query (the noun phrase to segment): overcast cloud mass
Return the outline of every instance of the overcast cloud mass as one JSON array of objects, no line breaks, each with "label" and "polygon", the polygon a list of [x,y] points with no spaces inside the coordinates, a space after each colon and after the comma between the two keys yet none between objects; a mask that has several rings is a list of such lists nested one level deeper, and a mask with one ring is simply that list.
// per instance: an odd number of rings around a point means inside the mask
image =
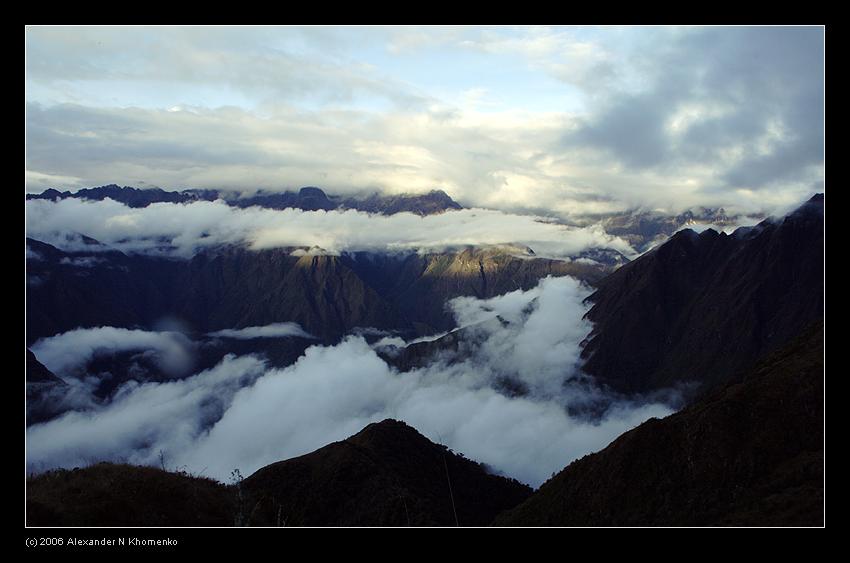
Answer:
[{"label": "overcast cloud mass", "polygon": [[375,190],[396,193],[442,188],[465,206],[540,211],[560,215],[644,206],[675,211],[696,205],[769,212],[790,207],[823,188],[824,76],[824,30],[820,27],[385,27],[166,27],[28,27],[26,33],[26,144],[27,190],[72,189],[112,183],[170,188],[284,189],[316,184],[335,194]]}]

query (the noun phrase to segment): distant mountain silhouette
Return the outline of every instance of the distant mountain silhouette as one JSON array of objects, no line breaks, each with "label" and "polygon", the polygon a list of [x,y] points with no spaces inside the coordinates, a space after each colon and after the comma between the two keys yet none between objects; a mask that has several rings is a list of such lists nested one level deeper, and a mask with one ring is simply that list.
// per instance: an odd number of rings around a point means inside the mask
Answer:
[{"label": "distant mountain silhouette", "polygon": [[424,194],[410,194],[384,195],[376,193],[364,197],[340,196],[330,197],[319,187],[303,187],[298,192],[286,191],[282,192],[258,191],[248,195],[220,190],[204,190],[190,189],[179,191],[166,191],[159,188],[136,188],[111,184],[106,186],[81,189],[75,192],[48,189],[39,194],[26,194],[26,200],[40,199],[53,201],[70,198],[90,200],[103,200],[108,198],[134,208],[142,208],[157,202],[184,203],[220,200],[231,206],[242,208],[256,206],[269,209],[279,209],[294,208],[308,211],[342,209],[351,209],[388,215],[403,212],[427,215],[463,208],[442,190],[433,190]]},{"label": "distant mountain silhouette", "polygon": [[761,213],[746,216],[728,215],[724,207],[714,208],[697,207],[675,215],[665,214],[655,211],[635,209],[613,214],[593,215],[584,218],[583,222],[591,221],[600,224],[609,234],[623,238],[634,248],[643,252],[674,234],[677,230],[693,225],[712,225],[725,228],[736,224],[740,221],[748,222],[765,218]]},{"label": "distant mountain silhouette", "polygon": [[741,382],[729,386],[662,420],[652,419],[616,439],[606,449],[577,460],[540,487],[527,501],[497,518],[494,525],[515,526],[733,525],[748,526],[819,526],[823,524],[824,473],[823,440],[824,351],[822,322],[817,323],[748,372]]},{"label": "distant mountain silhouette", "polygon": [[595,326],[584,347],[585,371],[611,387],[627,393],[646,392],[678,384],[695,384],[706,390],[729,381],[737,373],[750,367],[757,359],[781,346],[824,313],[823,270],[824,257],[823,196],[818,195],[782,220],[766,220],[751,228],[742,228],[729,235],[709,229],[699,234],[687,229],[676,234],[669,241],[617,270],[598,283],[598,290],[587,299],[594,304],[586,316]]}]

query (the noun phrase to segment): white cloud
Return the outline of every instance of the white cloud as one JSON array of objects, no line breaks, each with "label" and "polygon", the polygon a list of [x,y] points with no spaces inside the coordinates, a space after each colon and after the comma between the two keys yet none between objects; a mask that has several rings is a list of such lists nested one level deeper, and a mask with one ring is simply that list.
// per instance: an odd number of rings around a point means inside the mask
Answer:
[{"label": "white cloud", "polygon": [[275,338],[294,336],[305,338],[315,338],[303,330],[297,323],[291,322],[284,322],[282,323],[275,323],[263,326],[253,326],[240,329],[226,329],[213,332],[208,334],[208,336],[238,339]]},{"label": "white cloud", "polygon": [[129,383],[122,388],[112,401],[98,409],[71,412],[49,422],[32,426],[27,429],[26,448],[28,463],[32,470],[40,470],[58,466],[67,467],[84,466],[97,460],[123,460],[127,462],[154,465],[161,450],[173,454],[191,446],[205,426],[214,422],[229,405],[235,392],[262,374],[265,364],[251,356],[236,358],[227,355],[216,367],[186,379],[161,383]]},{"label": "white cloud", "polygon": [[105,326],[103,327],[73,330],[58,335],[38,340],[31,348],[33,352],[45,366],[58,375],[66,375],[81,367],[95,357],[120,352],[138,350],[150,351],[154,353],[154,359],[165,372],[174,375],[183,375],[192,365],[191,349],[193,344],[182,334],[173,332],[153,332]]},{"label": "white cloud", "polygon": [[395,251],[434,250],[470,245],[519,244],[529,246],[540,256],[566,257],[594,247],[612,248],[628,255],[635,253],[624,240],[606,234],[599,226],[576,228],[535,217],[481,209],[467,209],[422,217],[414,214],[400,213],[389,216],[369,214],[353,210],[307,212],[296,209],[275,210],[256,208],[241,209],[228,206],[222,202],[197,202],[190,204],[157,203],[144,208],[130,208],[110,200],[95,202],[73,199],[57,201],[31,200],[26,203],[27,235],[68,250],[77,249],[78,244],[68,240],[67,233],[83,233],[107,245],[126,251],[156,252],[164,246],[174,246],[176,255],[189,256],[199,248],[228,243],[246,243],[255,249],[298,246],[309,247],[317,246],[331,253],[360,250]]}]

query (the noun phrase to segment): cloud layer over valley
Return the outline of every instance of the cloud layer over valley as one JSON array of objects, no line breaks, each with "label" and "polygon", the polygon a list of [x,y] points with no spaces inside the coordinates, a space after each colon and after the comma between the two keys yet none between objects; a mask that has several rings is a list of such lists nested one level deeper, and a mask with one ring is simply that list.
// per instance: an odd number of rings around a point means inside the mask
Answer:
[{"label": "cloud layer over valley", "polygon": [[[661,401],[626,400],[601,391],[579,370],[579,344],[590,328],[583,317],[588,290],[571,277],[547,278],[529,292],[517,291],[486,301],[463,297],[450,303],[460,324],[466,325],[463,347],[456,353],[439,357],[425,367],[401,372],[389,366],[361,336],[350,336],[335,346],[312,346],[292,366],[272,370],[256,356],[226,357],[218,366],[181,380],[124,384],[109,400],[27,429],[27,456],[29,469],[40,470],[56,466],[73,467],[104,458],[156,465],[161,451],[170,465],[225,480],[235,467],[245,475],[269,463],[306,453],[355,433],[368,423],[390,417],[404,420],[429,437],[490,466],[493,470],[537,485],[575,458],[601,448],[618,435],[650,417],[668,415],[673,409]],[[72,337],[50,339],[55,351],[64,343],[71,347]],[[596,405],[594,415],[580,414],[587,405]]]},{"label": "cloud layer over valley", "polygon": [[191,256],[196,250],[222,244],[247,244],[256,249],[299,246],[321,248],[330,253],[361,250],[388,251],[440,250],[469,245],[523,244],[530,247],[539,255],[549,257],[566,257],[594,247],[612,248],[628,256],[635,252],[624,240],[609,235],[599,226],[571,227],[533,216],[515,215],[493,210],[467,209],[422,217],[409,213],[399,213],[389,216],[370,214],[357,211],[304,211],[297,209],[274,210],[258,208],[238,209],[219,202],[197,202],[189,204],[156,203],[144,208],[130,208],[112,200],[94,201],[67,199],[56,202],[32,200],[26,202],[27,235],[67,250],[81,249],[81,241],[68,237],[68,233],[84,234],[118,250],[153,253],[171,253],[185,257]]}]

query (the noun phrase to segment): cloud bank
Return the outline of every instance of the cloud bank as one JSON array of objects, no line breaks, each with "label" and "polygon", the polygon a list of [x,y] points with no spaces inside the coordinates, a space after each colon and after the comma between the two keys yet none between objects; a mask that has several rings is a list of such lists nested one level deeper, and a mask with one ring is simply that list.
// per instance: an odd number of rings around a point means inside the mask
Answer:
[{"label": "cloud bank", "polygon": [[34,199],[26,202],[27,235],[67,250],[80,250],[66,233],[83,233],[121,251],[171,253],[187,258],[199,249],[224,244],[246,244],[255,249],[298,246],[319,247],[329,252],[366,250],[381,251],[425,251],[472,245],[522,244],[531,247],[540,256],[566,257],[594,247],[611,248],[632,256],[635,252],[624,240],[608,235],[600,226],[572,227],[532,216],[510,214],[494,210],[468,209],[421,217],[410,212],[386,216],[355,211],[304,211],[297,209],[272,210],[255,207],[244,209],[231,207],[222,202],[194,202],[190,204],[156,203],[144,208],[130,208],[112,200],[88,201],[69,198],[55,202]]},{"label": "cloud bank", "polygon": [[[462,356],[435,362],[424,368],[401,373],[387,365],[361,336],[349,336],[335,347],[311,346],[295,364],[282,369],[268,369],[262,360],[252,356],[227,357],[216,367],[181,380],[162,383],[126,384],[107,403],[84,412],[71,412],[27,431],[27,466],[36,470],[59,466],[69,467],[107,458],[156,465],[162,450],[169,464],[223,480],[237,467],[246,475],[271,462],[304,454],[355,433],[369,423],[391,417],[406,421],[427,436],[490,466],[493,471],[512,476],[536,486],[575,458],[601,448],[624,431],[653,416],[664,416],[673,411],[667,404],[624,400],[606,395],[582,374],[578,362],[578,344],[587,331],[582,300],[589,291],[567,277],[544,279],[537,288],[483,301],[465,298],[452,304],[460,322],[473,322]],[[590,402],[605,403],[601,415],[590,418],[570,414],[570,408]],[[522,392],[506,393],[506,380],[526,389]]]}]

